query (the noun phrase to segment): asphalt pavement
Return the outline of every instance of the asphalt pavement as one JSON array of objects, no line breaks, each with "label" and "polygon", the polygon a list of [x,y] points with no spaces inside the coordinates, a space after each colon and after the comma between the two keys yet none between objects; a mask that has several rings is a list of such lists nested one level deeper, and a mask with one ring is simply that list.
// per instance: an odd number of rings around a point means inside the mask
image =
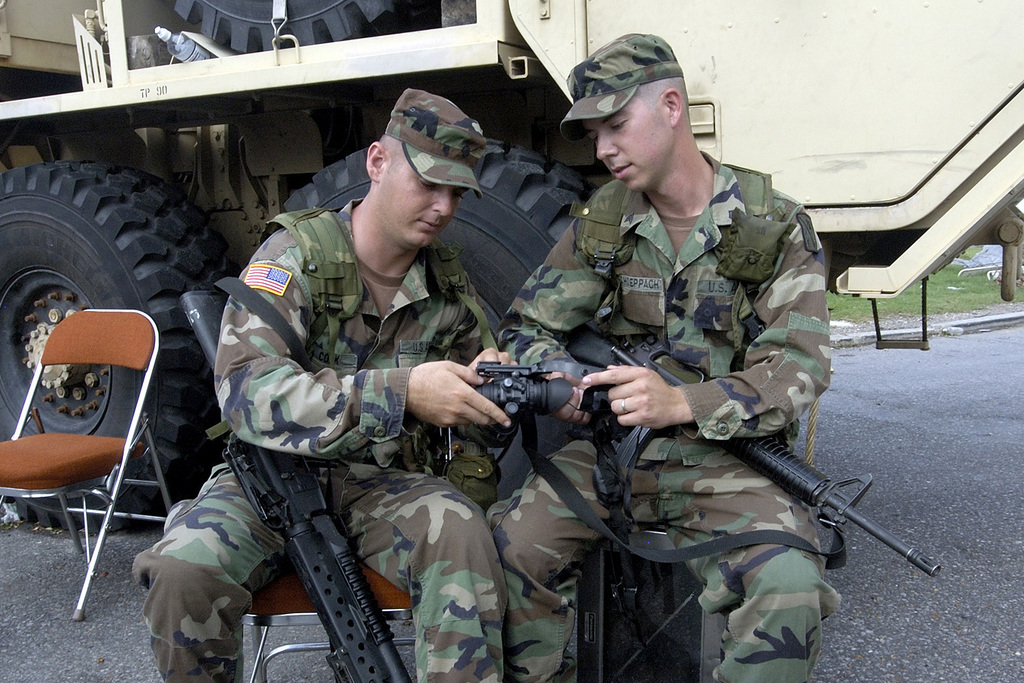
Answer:
[{"label": "asphalt pavement", "polygon": [[[1024,562],[1024,477],[1021,473],[1021,445],[1024,440],[1024,370],[1021,363],[1024,334],[1024,313],[955,322],[931,339],[931,351],[873,349],[874,334],[836,336],[832,386],[821,401],[816,430],[815,465],[835,480],[871,473],[876,479],[857,509],[944,565],[938,577],[928,577],[858,528],[848,530],[850,557],[846,567],[829,573],[829,580],[844,597],[840,611],[826,620],[823,651],[814,679],[815,683],[862,683],[1024,681],[1024,642],[1020,635],[1024,606],[1019,575]],[[26,523],[0,532],[0,683],[158,682],[141,613],[146,591],[131,581],[131,558],[160,538],[159,525],[147,524],[113,532],[81,624],[70,620],[86,565],[63,532]],[[284,656],[275,666],[276,680],[332,682],[321,653]],[[318,641],[323,635],[307,629],[298,634]],[[886,332],[913,336],[918,330]]]},{"label": "asphalt pavement", "polygon": [[829,573],[828,580],[844,597],[840,610],[825,622],[823,653],[814,677],[817,682],[1024,682],[1024,650],[1020,569],[1024,562],[1024,476],[1021,469],[1024,434],[1024,367],[1021,363],[1024,326],[993,327],[990,320],[964,326],[985,333],[932,338],[931,350],[878,350],[865,346],[834,350],[832,386],[821,399],[815,442],[815,466],[836,480],[873,473],[875,482],[856,509],[943,565],[939,575],[930,578],[855,526],[847,531],[851,556],[846,567]]}]

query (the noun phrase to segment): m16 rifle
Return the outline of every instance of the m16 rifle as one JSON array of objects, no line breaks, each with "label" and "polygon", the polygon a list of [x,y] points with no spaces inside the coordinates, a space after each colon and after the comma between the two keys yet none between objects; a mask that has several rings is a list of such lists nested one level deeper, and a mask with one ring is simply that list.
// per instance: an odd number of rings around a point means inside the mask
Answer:
[{"label": "m16 rifle", "polygon": [[[773,435],[756,438],[732,438],[721,443],[724,448],[753,469],[778,485],[785,491],[812,507],[827,508],[836,514],[831,521],[836,524],[852,521],[929,576],[936,576],[941,566],[856,510],[854,506],[859,502],[872,483],[871,475],[835,482],[795,455]],[[578,361],[602,368],[612,365],[624,365],[644,367],[654,371],[671,386],[679,386],[690,381],[699,381],[703,378],[699,370],[682,365],[672,359],[667,345],[651,338],[635,345],[611,343],[590,327],[582,327],[571,336],[568,350]],[[845,488],[858,483],[860,487],[852,496],[846,493]]]},{"label": "m16 rifle", "polygon": [[[325,499],[319,481],[318,466],[325,465],[289,454],[273,451],[232,439],[225,452],[225,457],[249,502],[266,525],[283,535],[286,551],[327,632],[332,648],[327,660],[339,681],[350,680],[362,683],[409,683],[410,679],[396,648],[391,630],[385,621],[343,528]],[[227,295],[217,291],[194,291],[182,295],[181,303],[211,366],[215,360],[219,326]],[[272,325],[271,312],[257,312]]]}]

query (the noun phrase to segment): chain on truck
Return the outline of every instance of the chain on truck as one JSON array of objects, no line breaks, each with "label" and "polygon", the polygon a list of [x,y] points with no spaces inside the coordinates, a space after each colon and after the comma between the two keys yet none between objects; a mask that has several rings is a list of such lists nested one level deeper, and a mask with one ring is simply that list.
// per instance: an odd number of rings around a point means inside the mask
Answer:
[{"label": "chain on truck", "polygon": [[[158,322],[162,340],[159,380],[149,405],[176,498],[192,494],[219,453],[205,445],[204,427],[218,420],[201,353],[177,301],[180,294],[235,273],[261,242],[266,221],[285,210],[341,206],[367,188],[362,150],[382,133],[391,104],[407,86],[447,95],[481,123],[492,141],[478,172],[484,197],[466,196],[445,237],[464,246],[463,261],[495,321],[569,222],[569,208],[606,180],[589,144],[564,141],[557,128],[569,105],[565,75],[590,52],[626,31],[659,33],[672,45],[686,73],[691,125],[702,149],[719,160],[772,173],[774,186],[806,204],[826,251],[832,290],[880,302],[920,285],[924,312],[926,278],[974,244],[1003,246],[1002,297],[1013,300],[1024,228],[1017,206],[1024,188],[1024,47],[1007,16],[1017,15],[1013,0],[972,3],[823,3],[810,6],[774,0],[756,3],[582,0],[0,0],[0,427],[12,434],[24,391],[49,330],[66,315],[85,306],[146,309]],[[70,430],[99,433],[118,416],[120,387],[109,376],[72,369],[52,377],[53,391],[37,409]],[[151,501],[135,498],[128,506],[145,509]]]}]

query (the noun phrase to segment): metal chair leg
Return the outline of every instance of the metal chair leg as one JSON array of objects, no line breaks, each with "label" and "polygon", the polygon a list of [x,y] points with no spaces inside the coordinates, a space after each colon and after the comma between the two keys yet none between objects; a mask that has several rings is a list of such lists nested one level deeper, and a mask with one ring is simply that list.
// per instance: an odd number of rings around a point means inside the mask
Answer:
[{"label": "metal chair leg", "polygon": [[152,467],[153,467],[158,487],[164,503],[165,509],[165,513],[169,512],[172,505],[171,498],[165,480],[151,428],[149,424],[148,414],[143,413],[143,433],[146,440]]},{"label": "metal chair leg", "polygon": [[[88,568],[79,598],[72,616],[72,620],[78,622],[83,621],[85,617],[84,606],[95,574],[102,549],[109,531],[114,512],[115,505],[125,477],[125,467],[118,467],[113,486],[109,493],[104,491],[95,491],[97,495],[107,499],[107,507],[102,521],[102,525],[99,529],[95,545],[89,558]],[[87,520],[88,516],[85,503],[85,494],[83,494],[83,518]],[[86,520],[86,530],[88,530],[88,524]]]},{"label": "metal chair leg", "polygon": [[62,493],[57,496],[60,503],[64,518],[74,547],[77,552],[81,554],[85,553],[79,534],[78,527],[71,515],[70,508],[66,495]]},{"label": "metal chair leg", "polygon": [[253,663],[253,669],[249,683],[266,683],[266,663],[264,659],[264,652],[269,633],[269,627],[263,626],[257,626],[253,633],[253,639],[255,647],[255,653]]}]

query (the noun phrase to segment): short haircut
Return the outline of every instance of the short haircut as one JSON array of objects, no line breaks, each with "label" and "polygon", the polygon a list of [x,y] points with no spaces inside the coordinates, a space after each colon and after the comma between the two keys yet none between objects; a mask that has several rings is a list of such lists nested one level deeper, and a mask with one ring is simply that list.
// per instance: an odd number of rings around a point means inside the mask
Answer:
[{"label": "short haircut", "polygon": [[634,97],[638,98],[650,107],[654,105],[660,97],[664,91],[670,88],[675,88],[681,93],[683,100],[684,108],[688,107],[688,97],[686,92],[685,79],[681,76],[657,80],[645,83],[640,85]]}]

